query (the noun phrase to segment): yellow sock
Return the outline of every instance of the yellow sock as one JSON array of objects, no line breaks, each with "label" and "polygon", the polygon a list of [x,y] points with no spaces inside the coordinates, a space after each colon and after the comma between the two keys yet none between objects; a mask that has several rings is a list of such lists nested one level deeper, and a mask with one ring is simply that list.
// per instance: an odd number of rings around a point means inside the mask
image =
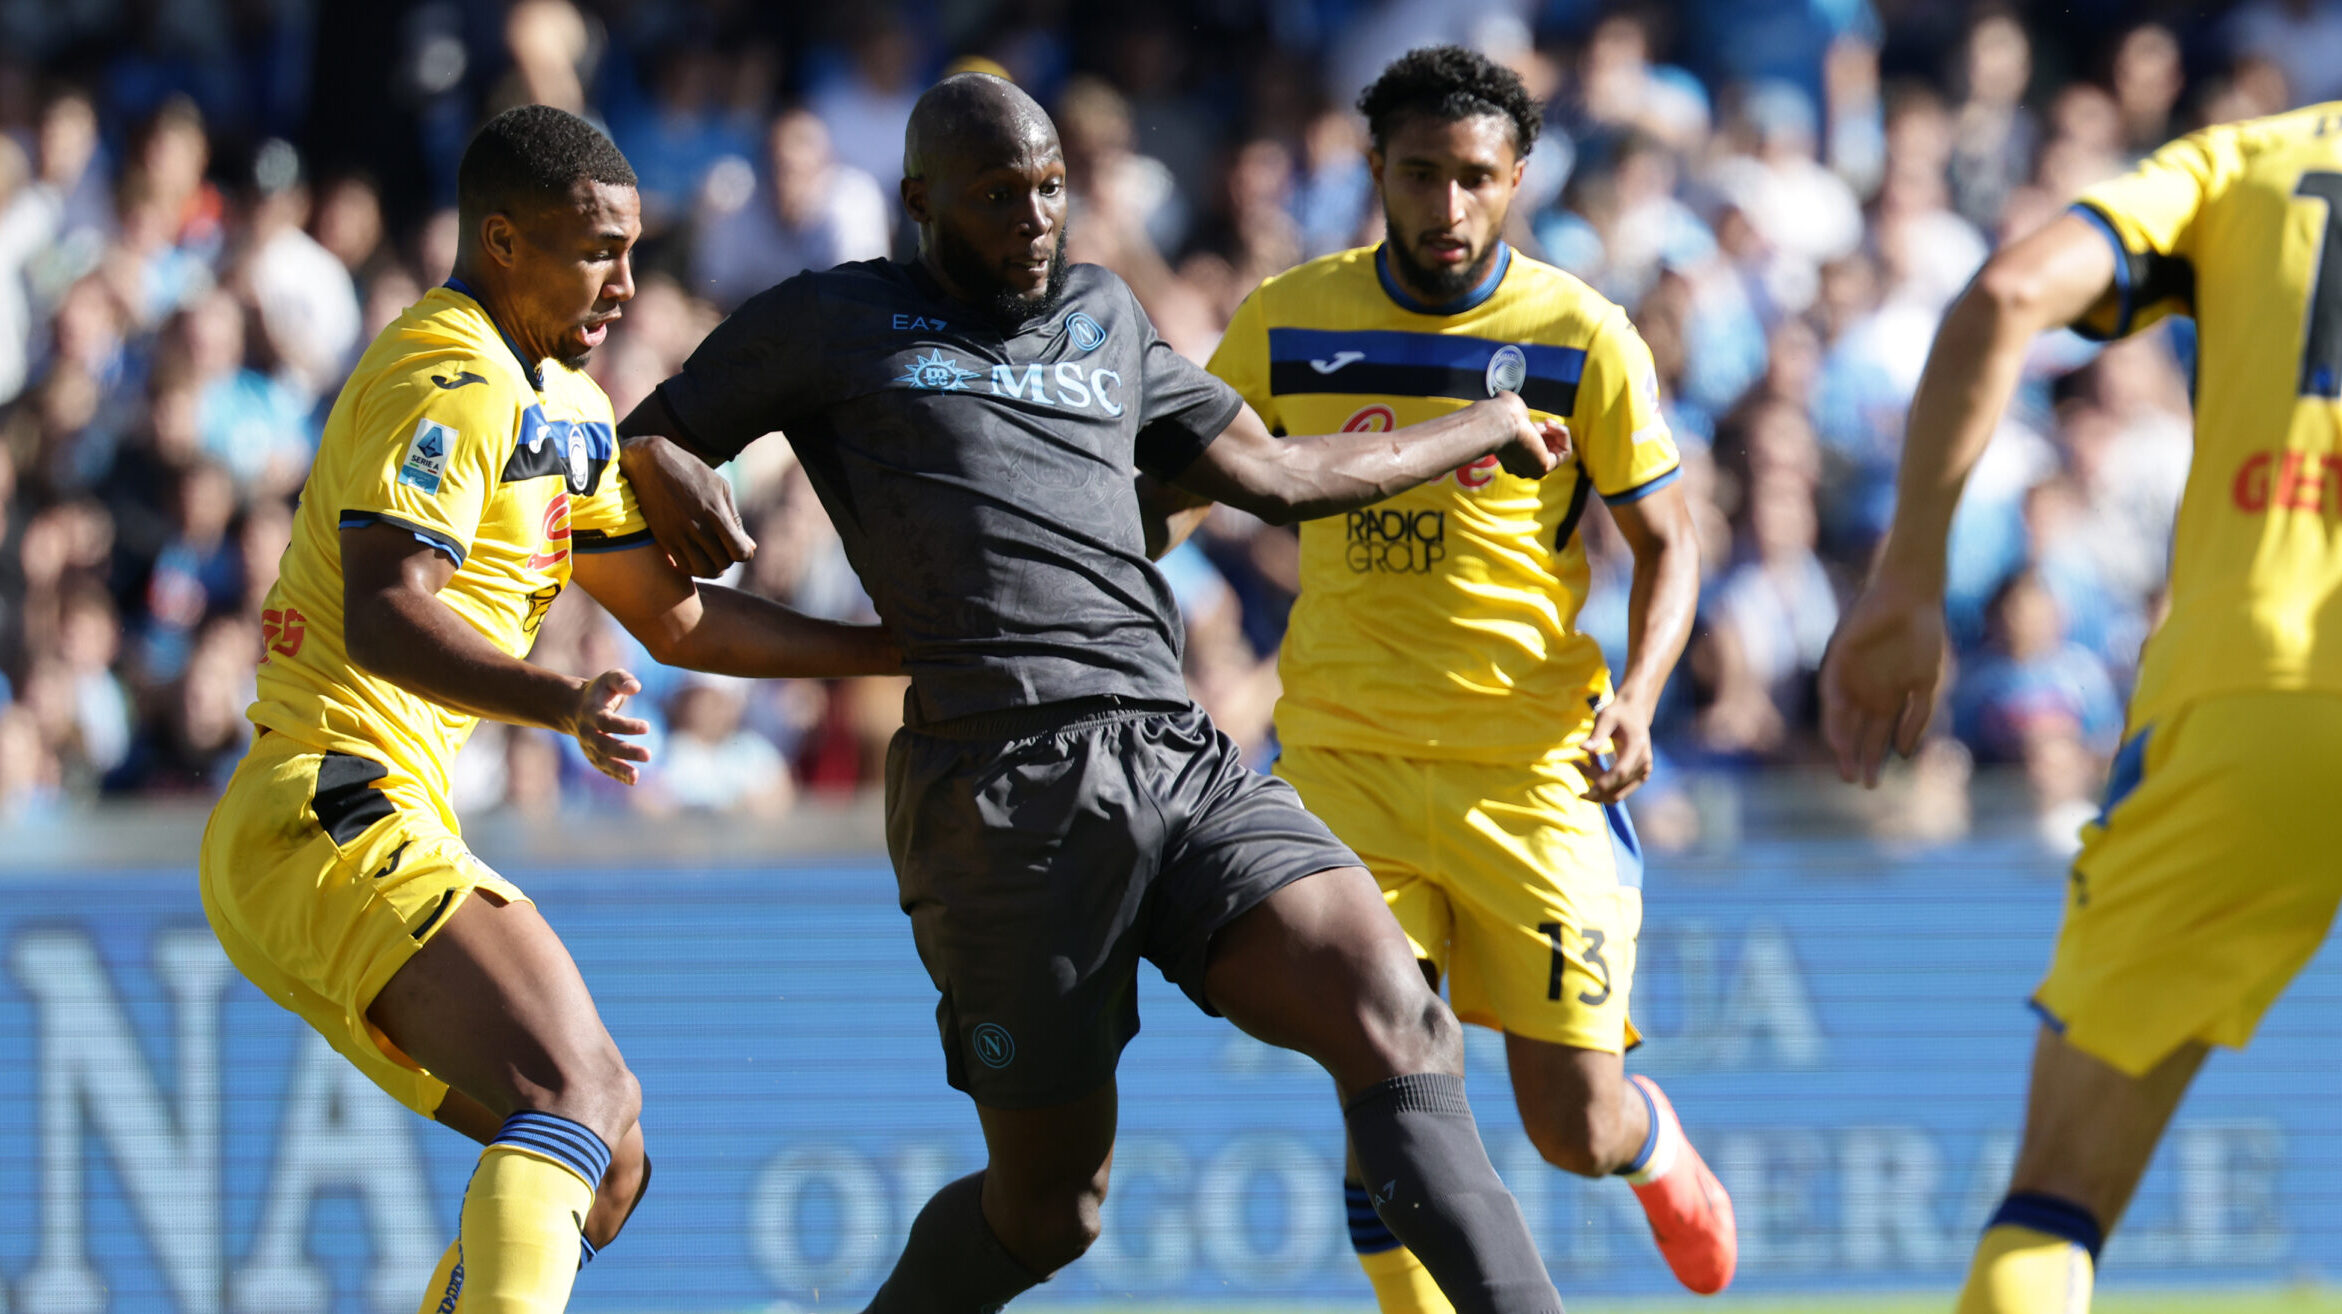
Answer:
[{"label": "yellow sock", "polygon": [[464,1276],[461,1295],[464,1314],[558,1314],[564,1308],[583,1254],[581,1228],[595,1191],[571,1166],[500,1141],[484,1150],[464,1199],[461,1218]]},{"label": "yellow sock", "polygon": [[1957,1314],[2088,1314],[2094,1282],[2094,1263],[2088,1250],[2070,1239],[2004,1222],[1988,1229],[1981,1240],[1957,1307]]},{"label": "yellow sock", "polygon": [[417,1314],[455,1314],[463,1282],[461,1237],[451,1243],[441,1258],[424,1295]]},{"label": "yellow sock", "polygon": [[1404,1245],[1376,1252],[1359,1254],[1358,1259],[1374,1290],[1381,1314],[1455,1314],[1454,1307],[1441,1292],[1419,1259]]}]

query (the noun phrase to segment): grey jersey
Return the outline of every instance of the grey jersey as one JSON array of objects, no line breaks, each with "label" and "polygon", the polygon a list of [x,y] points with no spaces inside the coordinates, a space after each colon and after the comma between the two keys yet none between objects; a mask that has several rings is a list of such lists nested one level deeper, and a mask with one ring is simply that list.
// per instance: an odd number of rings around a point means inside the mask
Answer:
[{"label": "grey jersey", "polygon": [[713,464],[729,458],[758,436],[778,429],[790,440],[880,615],[903,645],[913,686],[909,715],[917,723],[1104,695],[1184,703],[1180,617],[1169,587],[1147,558],[1132,472],[1175,477],[1224,429],[1243,404],[1235,392],[1164,344],[1122,280],[1095,265],[1073,265],[1059,309],[1011,334],[944,295],[921,265],[878,260],[801,274],[749,300],[711,334],[659,392],[688,445]]}]

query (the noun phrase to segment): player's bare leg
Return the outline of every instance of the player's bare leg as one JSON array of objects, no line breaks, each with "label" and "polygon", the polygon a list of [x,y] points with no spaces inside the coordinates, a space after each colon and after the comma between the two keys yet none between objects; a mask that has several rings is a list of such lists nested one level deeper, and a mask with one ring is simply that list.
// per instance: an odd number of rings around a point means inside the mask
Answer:
[{"label": "player's bare leg", "polygon": [[1626,1176],[1650,1222],[1659,1248],[1679,1282],[1698,1294],[1714,1294],[1729,1285],[1737,1264],[1737,1232],[1731,1199],[1691,1144],[1666,1097],[1647,1076],[1626,1077],[1619,1054],[1539,1041],[1507,1033],[1506,1049],[1517,1105],[1529,1138],[1546,1162],[1581,1177]]},{"label": "player's bare leg", "polygon": [[[484,894],[464,901],[437,934],[392,977],[369,1007],[368,1018],[397,1047],[499,1122],[467,1190],[462,1219],[461,1276],[437,1279],[433,1296],[450,1301],[460,1288],[465,1314],[549,1314],[564,1307],[576,1267],[597,1245],[586,1226],[589,1213],[610,1220],[609,1240],[648,1180],[638,1121],[641,1096],[564,945],[530,904],[506,904]],[[460,1103],[447,1111],[452,1125],[482,1120]],[[595,1207],[604,1193],[631,1203],[615,1215]]]},{"label": "player's bare leg", "polygon": [[946,1185],[921,1209],[894,1269],[864,1314],[953,1314],[991,1311],[1079,1258],[1096,1241],[1108,1182],[1118,1110],[1116,1086],[1110,1082],[1071,1103],[1036,1109],[1007,1110],[978,1106],[989,1155],[986,1169]]},{"label": "player's bare leg", "polygon": [[1460,1024],[1426,983],[1404,934],[1393,920],[1372,877],[1359,867],[1326,870],[1283,887],[1220,931],[1213,943],[1205,990],[1214,1007],[1255,1038],[1306,1054],[1328,1069],[1342,1095],[1351,1144],[1365,1175],[1375,1212],[1424,1263],[1454,1306],[1468,1314],[1551,1314],[1561,1308],[1516,1204],[1493,1172],[1463,1096]]},{"label": "player's bare leg", "polygon": [[2123,1214],[2163,1132],[2205,1057],[2207,1046],[2190,1041],[2142,1076],[2134,1077],[2078,1049],[2045,1026],[2037,1039],[2028,1098],[2026,1125],[2008,1196],[1982,1238],[1958,1305],[1959,1314],[2068,1314],[2088,1308],[2098,1249]]}]

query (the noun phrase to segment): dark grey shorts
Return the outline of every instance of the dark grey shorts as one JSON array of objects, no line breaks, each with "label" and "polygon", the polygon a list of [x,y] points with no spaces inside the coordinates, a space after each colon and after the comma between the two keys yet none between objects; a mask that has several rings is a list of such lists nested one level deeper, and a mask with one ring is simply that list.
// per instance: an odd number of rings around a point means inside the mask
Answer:
[{"label": "dark grey shorts", "polygon": [[1203,975],[1213,934],[1280,887],[1318,871],[1360,864],[1282,781],[1252,773],[1199,708],[1073,710],[1037,731],[1026,725],[905,729],[892,742],[887,765],[887,841],[919,953],[941,995],[937,1012],[950,1083],[990,1108],[1045,1107],[1079,1098],[1111,1078],[1123,1047],[1139,1028],[1134,972],[1142,955],[1207,1011]]}]

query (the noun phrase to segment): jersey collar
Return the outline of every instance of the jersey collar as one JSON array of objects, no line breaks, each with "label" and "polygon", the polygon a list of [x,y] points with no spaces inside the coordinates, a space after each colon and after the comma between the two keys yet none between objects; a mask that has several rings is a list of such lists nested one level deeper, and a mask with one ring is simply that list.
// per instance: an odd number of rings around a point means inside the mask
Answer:
[{"label": "jersey collar", "polygon": [[1382,288],[1388,297],[1401,308],[1418,314],[1444,316],[1459,314],[1478,307],[1492,296],[1508,272],[1513,253],[1509,245],[1500,239],[1495,260],[1489,273],[1479,285],[1456,299],[1436,305],[1424,303],[1404,290],[1396,280],[1389,266],[1386,243],[1377,245],[1374,255],[1375,269]]},{"label": "jersey collar", "polygon": [[521,367],[533,390],[541,393],[544,389],[543,375],[538,365],[529,361],[515,342],[496,320],[483,299],[470,285],[452,274],[442,285],[447,288],[471,299],[480,306],[482,313],[489,321]]}]

